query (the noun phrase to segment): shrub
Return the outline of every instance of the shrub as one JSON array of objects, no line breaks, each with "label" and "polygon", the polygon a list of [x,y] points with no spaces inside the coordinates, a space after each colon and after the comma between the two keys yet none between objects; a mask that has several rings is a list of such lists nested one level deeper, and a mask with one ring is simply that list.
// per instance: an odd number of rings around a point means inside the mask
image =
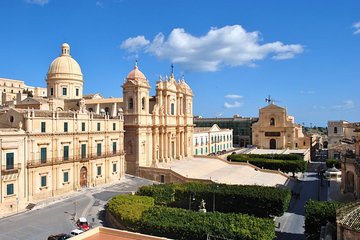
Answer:
[{"label": "shrub", "polygon": [[286,160],[303,160],[303,158],[301,155],[295,154],[238,154],[236,155],[241,155],[245,157],[252,158],[262,158],[269,159]]},{"label": "shrub", "polygon": [[161,236],[176,239],[206,239],[207,234],[222,238],[239,239],[249,240],[256,239],[271,240],[275,238],[274,224],[272,219],[264,218],[258,218],[241,214],[226,214],[217,212],[213,213],[204,213],[189,211],[183,209],[163,207],[160,206],[152,208],[145,212],[144,212],[141,225],[141,232],[153,235]]},{"label": "shrub", "polygon": [[228,159],[234,162],[248,162],[260,168],[263,168],[273,170],[280,170],[283,172],[290,173],[303,172],[306,170],[307,166],[307,162],[302,160],[280,160],[276,159],[258,158],[247,158],[241,155],[230,155],[229,154]]},{"label": "shrub", "polygon": [[114,197],[108,202],[107,206],[107,210],[125,227],[132,230],[135,229],[141,219],[143,212],[149,209],[154,206],[154,199],[150,197],[142,196],[123,195],[119,195]]},{"label": "shrub", "polygon": [[[257,186],[214,184],[193,183],[179,184],[166,184],[141,187],[137,193],[139,195],[144,195],[154,197],[156,202],[163,202],[168,206],[189,209],[190,205],[192,210],[197,210],[201,200],[204,199],[206,203],[206,207],[208,212],[213,210],[214,202],[215,199],[215,210],[220,212],[229,213],[244,213],[261,217],[269,217],[270,215],[281,216],[288,208],[291,197],[289,190],[271,187]],[[160,192],[165,192],[167,197],[159,195]]]},{"label": "shrub", "polygon": [[341,165],[340,160],[336,159],[328,159],[327,161],[326,159],[326,164],[327,168],[332,168],[334,166],[338,169],[342,168],[341,167]]},{"label": "shrub", "polygon": [[320,237],[321,226],[325,226],[328,221],[336,226],[336,209],[341,206],[339,202],[321,202],[310,200],[305,204],[305,231],[306,239],[314,240],[318,240]]}]

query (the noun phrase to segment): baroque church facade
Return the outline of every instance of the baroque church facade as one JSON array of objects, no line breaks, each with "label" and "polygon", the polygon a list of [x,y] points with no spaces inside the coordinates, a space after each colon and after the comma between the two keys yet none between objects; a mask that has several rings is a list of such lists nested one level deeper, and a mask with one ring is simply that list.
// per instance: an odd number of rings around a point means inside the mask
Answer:
[{"label": "baroque church facade", "polygon": [[0,175],[0,210],[5,213],[23,209],[30,203],[76,190],[83,187],[91,187],[123,179],[126,172],[137,175],[139,167],[156,167],[157,163],[181,159],[193,153],[192,91],[183,79],[176,82],[173,74],[164,80],[160,79],[156,85],[156,96],[149,96],[150,85],[144,74],[136,66],[128,75],[123,85],[123,98],[104,98],[99,94],[83,95],[84,80],[80,65],[70,56],[70,46],[65,43],[61,46],[61,54],[51,63],[46,76],[47,96],[35,96],[24,98],[19,98],[10,105],[3,104],[0,109],[0,158],[2,167]]}]

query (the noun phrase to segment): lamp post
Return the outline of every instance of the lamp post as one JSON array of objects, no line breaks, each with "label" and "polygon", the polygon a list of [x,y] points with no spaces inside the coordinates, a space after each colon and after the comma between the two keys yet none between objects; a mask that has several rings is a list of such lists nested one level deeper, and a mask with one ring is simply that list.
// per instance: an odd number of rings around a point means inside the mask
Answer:
[{"label": "lamp post", "polygon": [[190,191],[189,198],[189,210],[191,210],[191,205],[193,200],[194,202],[195,198],[195,196],[194,198],[195,193],[191,192]]}]

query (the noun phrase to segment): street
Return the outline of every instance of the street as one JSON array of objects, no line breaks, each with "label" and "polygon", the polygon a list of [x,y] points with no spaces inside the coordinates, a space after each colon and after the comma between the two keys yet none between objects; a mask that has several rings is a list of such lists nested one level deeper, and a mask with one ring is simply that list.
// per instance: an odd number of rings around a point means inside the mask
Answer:
[{"label": "street", "polygon": [[294,193],[298,193],[298,196],[294,195],[292,197],[288,211],[284,215],[280,217],[276,217],[275,224],[280,227],[276,229],[277,233],[277,239],[282,240],[301,240],[305,239],[304,231],[305,219],[305,209],[304,207],[306,202],[310,199],[323,201],[327,201],[327,180],[321,181],[317,175],[316,171],[318,164],[314,163],[310,163],[308,169],[308,171],[304,173],[303,177],[297,181],[293,191]]},{"label": "street", "polygon": [[81,216],[86,217],[92,227],[102,225],[101,215],[99,219],[99,211],[103,210],[104,206],[109,199],[114,196],[120,194],[126,194],[134,192],[141,186],[146,185],[153,184],[153,182],[145,179],[137,178],[130,176],[126,176],[126,178],[117,182],[113,185],[88,189],[84,189],[79,192],[75,192],[72,196],[63,199],[51,200],[42,203],[30,211],[7,217],[0,220],[0,239],[13,240],[39,240],[46,239],[50,234],[67,233],[76,228],[75,221]]}]

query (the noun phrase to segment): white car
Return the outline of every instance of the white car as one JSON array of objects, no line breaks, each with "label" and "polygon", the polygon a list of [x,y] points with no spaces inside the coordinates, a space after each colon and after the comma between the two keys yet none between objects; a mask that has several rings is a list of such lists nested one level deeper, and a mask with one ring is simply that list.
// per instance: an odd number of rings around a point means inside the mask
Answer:
[{"label": "white car", "polygon": [[76,236],[84,232],[84,231],[77,229],[75,229],[71,231],[70,235],[72,236]]}]

